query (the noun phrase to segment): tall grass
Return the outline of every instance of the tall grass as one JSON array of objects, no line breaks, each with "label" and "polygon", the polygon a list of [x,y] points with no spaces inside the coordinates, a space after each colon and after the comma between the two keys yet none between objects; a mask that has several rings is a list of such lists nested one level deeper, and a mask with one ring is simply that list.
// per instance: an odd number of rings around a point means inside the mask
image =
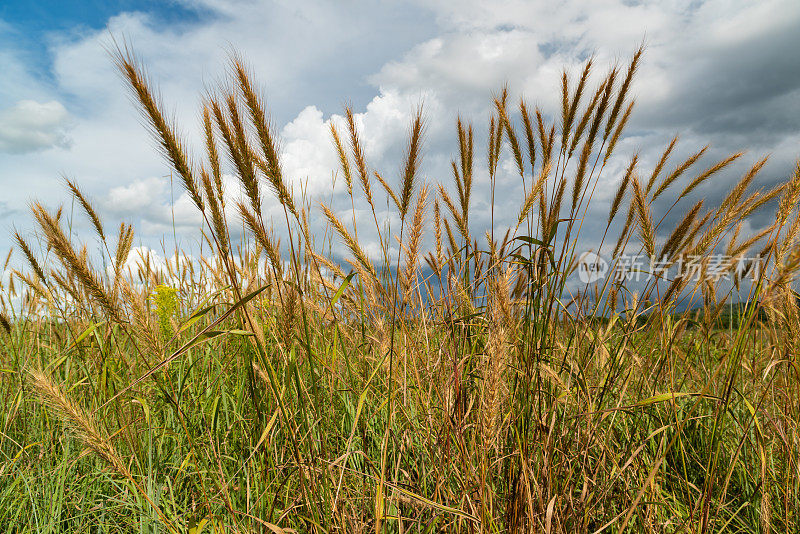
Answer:
[{"label": "tall grass", "polygon": [[[674,138],[651,171],[633,154],[622,176],[606,175],[633,107],[628,93],[643,53],[639,49],[626,67],[611,69],[595,87],[592,61],[587,62],[577,81],[561,77],[561,117],[552,122],[524,100],[513,106],[504,89],[494,101],[485,156],[493,206],[500,159],[509,153],[526,191],[508,232],[493,223],[484,235],[471,234],[472,191],[478,172],[472,123],[458,119],[451,182],[426,184],[420,175],[426,121],[422,108],[414,115],[397,183],[370,165],[352,109],[345,109],[346,132],[330,127],[349,198],[348,206],[313,205],[288,184],[268,112],[242,60],[232,58],[230,83],[207,95],[202,111],[205,157],[193,159],[130,50],[122,48],[113,56],[174,174],[202,216],[206,254],[196,262],[181,256],[159,270],[143,257],[137,270],[128,269],[134,233],[128,224],[111,233],[75,182],[66,183],[102,244],[98,259],[66,229],[63,213],[34,203],[35,236],[15,235],[19,257],[27,263],[0,288],[3,427],[0,436],[0,522],[8,532],[621,532],[790,532],[800,528],[798,311],[791,285],[798,267],[800,168],[777,189],[751,191],[764,160],[749,168],[719,206],[687,205],[693,191],[734,163],[740,153],[699,168],[705,148],[683,161],[673,162]],[[613,250],[612,271],[624,251],[641,250],[652,261],[678,268],[678,276],[653,277],[639,287],[610,276],[574,291],[577,251],[598,184],[614,178],[618,182],[599,249]],[[704,274],[721,249],[734,258],[759,257],[765,267],[735,285],[750,290],[735,319],[724,322],[735,295],[709,276],[693,277],[686,260],[693,257]],[[337,215],[358,205],[372,218],[379,254],[367,254],[355,223]],[[773,224],[754,236],[741,236],[742,220],[779,199]],[[341,242],[348,255],[339,262],[309,229],[309,218],[321,216],[328,224],[325,237]],[[269,194],[281,204],[282,229],[274,229],[262,216],[262,203]],[[235,174],[245,195],[235,206],[226,202],[222,172]],[[388,229],[376,207],[381,190],[395,210],[399,226]],[[673,229],[665,227],[668,214],[654,200],[673,192],[672,212],[686,212]],[[228,221],[240,216],[252,246],[245,246]]]}]

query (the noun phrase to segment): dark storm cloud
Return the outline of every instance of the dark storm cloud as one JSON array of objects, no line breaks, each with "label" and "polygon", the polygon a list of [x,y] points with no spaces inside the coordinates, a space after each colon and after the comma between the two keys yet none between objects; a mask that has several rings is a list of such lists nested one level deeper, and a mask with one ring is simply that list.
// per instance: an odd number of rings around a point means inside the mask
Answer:
[{"label": "dark storm cloud", "polygon": [[767,32],[736,43],[710,47],[699,54],[690,49],[682,49],[671,61],[671,83],[675,90],[669,98],[648,103],[638,116],[638,122],[655,127],[673,127],[708,135],[742,137],[753,147],[770,146],[788,133],[797,133],[800,122],[800,62],[796,53],[800,48],[800,20],[797,24],[772,32]]}]

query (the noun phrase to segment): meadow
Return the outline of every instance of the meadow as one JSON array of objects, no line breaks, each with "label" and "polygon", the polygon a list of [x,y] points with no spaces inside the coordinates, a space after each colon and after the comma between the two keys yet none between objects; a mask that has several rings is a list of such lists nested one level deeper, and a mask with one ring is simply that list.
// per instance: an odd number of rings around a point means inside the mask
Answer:
[{"label": "meadow", "polygon": [[[552,119],[500,89],[493,103],[487,146],[476,148],[474,126],[465,118],[454,125],[457,144],[450,177],[426,184],[420,176],[425,130],[425,112],[420,108],[410,125],[401,171],[372,168],[352,109],[345,108],[346,129],[330,128],[350,206],[321,205],[296,191],[283,175],[280,147],[263,100],[242,60],[232,56],[228,83],[207,94],[203,110],[204,147],[187,147],[132,52],[119,47],[113,57],[170,169],[203,218],[203,257],[128,270],[135,232],[131,224],[109,229],[75,180],[65,184],[80,216],[96,234],[78,238],[64,209],[32,204],[36,233],[17,235],[4,267],[22,264],[0,288],[0,425],[0,523],[4,532],[210,533],[215,532],[317,533],[730,532],[797,532],[800,528],[800,372],[797,355],[800,318],[792,283],[800,262],[800,166],[778,188],[756,188],[766,158],[745,169],[719,205],[707,205],[694,194],[700,186],[737,167],[741,154],[709,162],[704,148],[676,162],[674,139],[652,169],[615,151],[634,107],[629,91],[643,52],[596,78],[591,59],[575,79],[552,80],[561,93],[561,113]],[[610,277],[573,289],[582,226],[611,156],[629,161],[602,224],[612,265],[631,249],[673,268],[672,276],[652,276],[634,292],[626,280]],[[503,154],[510,155],[525,191],[511,227],[473,235],[473,180],[489,180],[493,191]],[[761,264],[743,277],[731,269],[731,290],[708,272],[711,257],[720,254]],[[371,215],[379,253],[367,253],[347,212],[356,207]],[[742,236],[748,217],[759,210],[774,210],[770,226]],[[683,217],[670,229],[653,203],[666,197]],[[244,193],[237,203],[225,196],[223,173],[235,175]],[[267,196],[280,202],[282,219],[266,221],[261,208]],[[699,259],[700,277],[680,269],[689,257]],[[309,230],[311,217],[328,223],[324,237]],[[400,225],[388,226],[381,213],[387,201]]]}]

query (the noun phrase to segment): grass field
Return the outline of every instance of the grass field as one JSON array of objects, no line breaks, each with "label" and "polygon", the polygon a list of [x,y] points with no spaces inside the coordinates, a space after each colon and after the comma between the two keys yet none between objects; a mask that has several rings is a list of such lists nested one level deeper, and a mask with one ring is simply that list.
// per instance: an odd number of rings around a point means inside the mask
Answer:
[{"label": "grass field", "polygon": [[[451,180],[424,184],[419,175],[425,124],[421,110],[411,125],[399,180],[385,178],[369,166],[352,110],[346,109],[347,129],[331,128],[351,206],[314,205],[292,189],[283,176],[278,142],[266,119],[264,105],[240,59],[232,58],[230,83],[206,98],[204,157],[184,146],[134,57],[124,48],[114,58],[171,168],[204,219],[204,257],[130,270],[133,227],[107,228],[76,182],[65,185],[97,235],[77,239],[64,212],[33,204],[36,235],[16,235],[15,258],[24,263],[2,286],[0,520],[4,532],[315,532],[796,532],[800,527],[800,374],[797,355],[800,318],[791,284],[799,264],[800,168],[775,190],[754,189],[763,160],[746,170],[720,206],[691,205],[697,187],[734,164],[740,155],[704,163],[704,148],[685,161],[673,161],[674,140],[654,168],[643,169],[634,154],[608,211],[606,248],[614,259],[633,248],[675,266],[688,257],[760,258],[765,268],[736,283],[748,297],[732,306],[733,294],[709,276],[652,277],[635,291],[610,277],[571,292],[582,222],[634,105],[627,93],[642,53],[591,83],[591,62],[576,81],[563,77],[562,113],[551,123],[536,109],[497,93],[486,150],[475,156],[472,125],[459,120]],[[477,158],[485,159],[493,192],[502,153],[511,155],[526,191],[512,228],[471,235],[471,193]],[[357,206],[373,216],[380,253],[367,254],[351,221],[336,215]],[[753,236],[741,235],[742,221],[758,209],[775,209],[774,223]],[[661,195],[675,197],[675,209],[687,214],[671,229],[651,207]],[[269,194],[279,199],[284,225],[273,228],[262,219],[262,200]],[[239,203],[226,202],[222,172],[235,174],[245,194]],[[389,229],[380,213],[386,197],[400,224]],[[311,235],[309,217],[327,220],[328,235]],[[85,241],[101,243],[104,257],[86,252]],[[349,251],[343,261],[330,253],[330,241]],[[246,241],[228,219],[240,218],[247,230]]]}]

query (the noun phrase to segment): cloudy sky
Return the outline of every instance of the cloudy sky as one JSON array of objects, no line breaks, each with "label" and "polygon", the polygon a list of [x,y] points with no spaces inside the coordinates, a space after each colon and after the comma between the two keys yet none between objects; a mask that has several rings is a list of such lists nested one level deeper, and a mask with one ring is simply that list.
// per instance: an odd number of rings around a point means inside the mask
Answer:
[{"label": "cloudy sky", "polygon": [[[328,133],[328,120],[340,121],[344,103],[352,104],[362,128],[370,166],[395,181],[411,115],[422,102],[427,124],[422,176],[426,182],[452,184],[448,161],[455,155],[455,120],[459,114],[475,123],[480,154],[472,223],[480,236],[489,216],[484,142],[492,95],[507,82],[515,102],[520,95],[552,117],[558,110],[560,69],[574,73],[594,54],[598,75],[617,61],[624,63],[642,41],[647,45],[642,67],[631,91],[637,106],[615,157],[601,178],[590,215],[602,221],[628,158],[637,151],[647,173],[674,134],[681,135],[675,159],[711,143],[707,164],[734,151],[747,150],[743,163],[697,192],[712,201],[724,195],[728,184],[759,156],[772,154],[758,185],[769,185],[786,176],[800,152],[800,6],[796,0],[730,1],[461,1],[181,0],[160,2],[153,0],[4,0],[0,6],[0,250],[8,250],[12,229],[32,230],[27,206],[34,199],[71,208],[61,177],[72,177],[87,192],[109,225],[124,220],[135,223],[138,244],[158,249],[176,233],[183,247],[196,247],[200,219],[177,184],[171,186],[168,167],[158,153],[106,51],[112,36],[133,46],[188,141],[199,147],[199,108],[204,91],[215,88],[225,76],[228,54],[235,49],[249,64],[265,93],[273,122],[281,135],[284,168],[298,190],[303,183],[314,201],[325,200],[344,216],[349,208],[340,186],[330,187],[337,164]],[[499,178],[495,212],[500,224],[510,222],[518,210],[522,186],[510,171]],[[76,216],[73,227],[91,240],[86,221]],[[754,218],[751,229],[764,224],[770,214]],[[500,168],[513,171],[507,153]],[[586,243],[597,238],[587,224]],[[359,233],[370,250],[369,235]]]}]

